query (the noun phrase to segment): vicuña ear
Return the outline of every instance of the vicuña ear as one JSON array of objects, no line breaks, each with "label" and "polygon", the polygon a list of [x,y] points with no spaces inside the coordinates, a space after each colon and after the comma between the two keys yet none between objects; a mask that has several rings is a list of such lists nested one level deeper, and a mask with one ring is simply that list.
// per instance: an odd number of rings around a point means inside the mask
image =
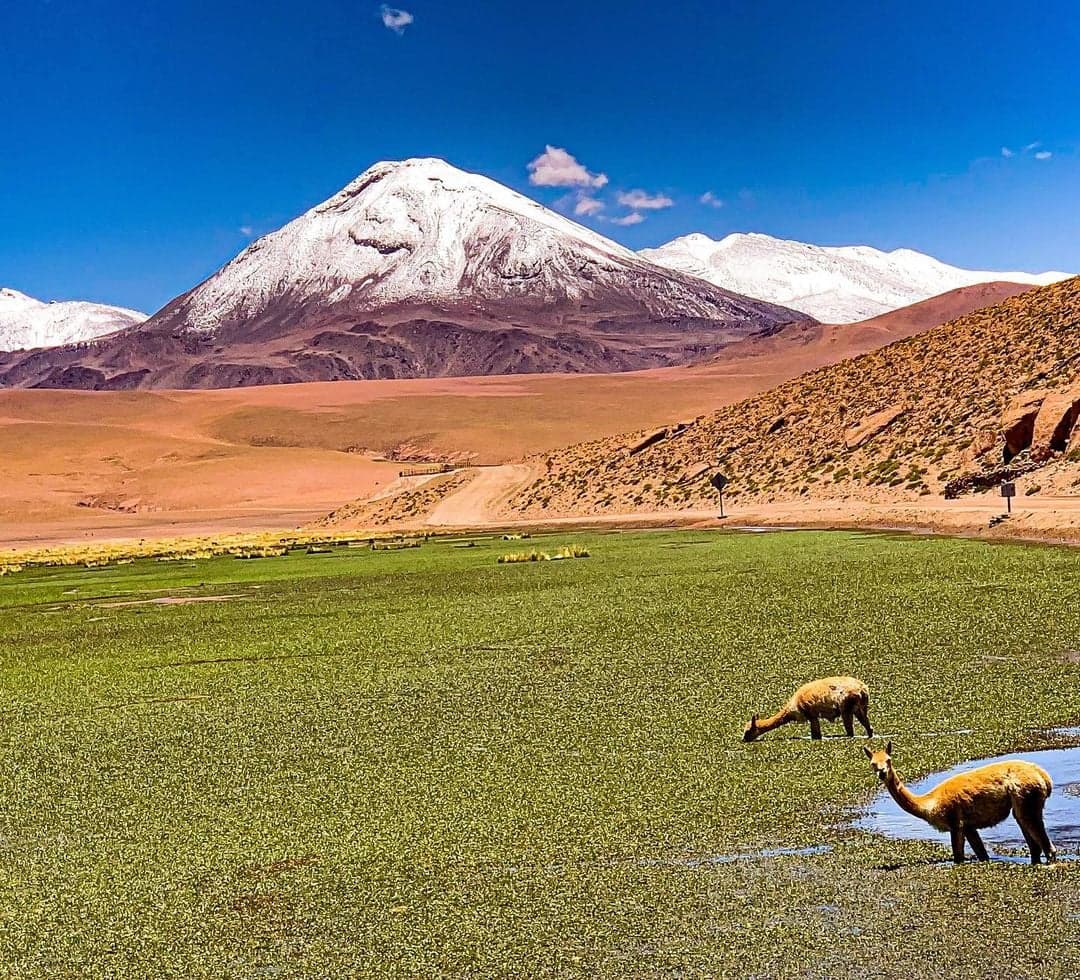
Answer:
[{"label": "vicu\u00f1a ear", "polygon": [[755,724],[758,722],[759,718],[758,714],[752,714],[751,722]]},{"label": "vicu\u00f1a ear", "polygon": [[862,749],[864,753],[868,759],[873,759],[873,754],[869,748],[863,745]]},{"label": "vicu\u00f1a ear", "polygon": [[893,749],[893,745],[891,741],[888,741],[885,748],[887,754],[891,756]]}]

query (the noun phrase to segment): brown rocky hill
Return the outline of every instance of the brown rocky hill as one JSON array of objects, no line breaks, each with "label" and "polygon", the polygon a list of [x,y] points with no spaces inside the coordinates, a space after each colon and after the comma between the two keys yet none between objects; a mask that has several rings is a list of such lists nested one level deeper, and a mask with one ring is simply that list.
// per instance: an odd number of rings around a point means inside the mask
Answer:
[{"label": "brown rocky hill", "polygon": [[669,510],[716,504],[710,478],[719,472],[731,479],[728,494],[754,503],[795,498],[906,499],[936,493],[954,496],[995,486],[1003,480],[1022,476],[1023,492],[1080,494],[1080,277],[1029,291],[881,349],[808,373],[772,390],[710,414],[646,432],[588,443],[536,458],[543,475],[510,500],[513,510],[524,515]]}]

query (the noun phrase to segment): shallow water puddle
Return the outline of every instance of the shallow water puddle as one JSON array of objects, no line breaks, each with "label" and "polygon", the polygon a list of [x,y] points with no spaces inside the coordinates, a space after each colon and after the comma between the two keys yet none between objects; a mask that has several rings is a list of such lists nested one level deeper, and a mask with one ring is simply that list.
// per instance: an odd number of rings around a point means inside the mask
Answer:
[{"label": "shallow water puddle", "polygon": [[807,530],[807,528],[796,526],[784,526],[780,525],[772,526],[738,525],[728,527],[731,530],[746,533],[757,534],[761,534]]},{"label": "shallow water puddle", "polygon": [[[1038,764],[1049,773],[1053,782],[1053,791],[1046,803],[1044,814],[1047,831],[1061,858],[1067,859],[1073,856],[1059,852],[1080,849],[1080,744],[1027,752],[1010,753],[1003,756],[973,760],[907,785],[916,794],[926,792],[945,779],[1001,759],[1020,759]],[[875,798],[871,806],[854,824],[855,828],[899,839],[933,841],[948,847],[948,835],[938,831],[925,822],[902,810],[883,788]],[[994,846],[1017,849],[1027,854],[1027,845],[1015,820],[1011,815],[997,825],[979,832],[991,852]],[[1056,734],[1080,740],[1080,728],[1057,729]],[[1006,856],[997,855],[998,860],[1010,860]]]}]

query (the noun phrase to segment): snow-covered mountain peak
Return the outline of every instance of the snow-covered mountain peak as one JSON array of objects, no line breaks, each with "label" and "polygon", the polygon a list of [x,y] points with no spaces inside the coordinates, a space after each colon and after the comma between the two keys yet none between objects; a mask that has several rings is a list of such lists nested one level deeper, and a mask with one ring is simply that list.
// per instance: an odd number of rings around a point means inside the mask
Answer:
[{"label": "snow-covered mountain peak", "polygon": [[53,346],[90,340],[142,322],[147,319],[146,314],[133,310],[87,302],[43,302],[11,288],[0,288],[0,352]]},{"label": "snow-covered mountain peak", "polygon": [[957,288],[992,281],[1005,281],[1043,285],[1069,277],[1064,273],[1052,272],[1040,274],[964,270],[905,247],[888,253],[866,245],[827,247],[774,238],[760,233],[732,233],[718,242],[700,234],[686,235],[656,249],[647,249],[639,253],[650,261],[705,279],[709,282],[746,295],[800,309],[825,322],[844,323],[866,319]]},{"label": "snow-covered mountain peak", "polygon": [[[376,163],[334,195],[280,229],[256,241],[211,278],[180,299],[184,329],[205,335],[253,318],[286,301],[292,309],[313,302],[350,305],[370,313],[404,304],[438,307],[514,300],[521,310],[583,301],[600,283],[610,289],[620,276],[643,279],[666,275],[628,249],[489,178],[460,170],[440,159],[422,158]],[[728,315],[684,278],[667,278],[660,289],[641,290],[637,299],[658,314],[711,318]]]}]

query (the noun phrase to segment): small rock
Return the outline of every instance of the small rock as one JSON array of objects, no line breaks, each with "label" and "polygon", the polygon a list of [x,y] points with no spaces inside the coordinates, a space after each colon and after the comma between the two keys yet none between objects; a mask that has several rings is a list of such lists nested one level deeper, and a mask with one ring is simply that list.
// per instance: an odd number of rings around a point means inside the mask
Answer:
[{"label": "small rock", "polygon": [[669,432],[666,427],[654,431],[638,442],[628,448],[627,453],[630,456],[635,455],[664,439],[668,436]]},{"label": "small rock", "polygon": [[895,404],[864,418],[860,423],[846,433],[844,439],[847,449],[854,449],[864,444],[890,426],[907,411],[906,406]]}]

